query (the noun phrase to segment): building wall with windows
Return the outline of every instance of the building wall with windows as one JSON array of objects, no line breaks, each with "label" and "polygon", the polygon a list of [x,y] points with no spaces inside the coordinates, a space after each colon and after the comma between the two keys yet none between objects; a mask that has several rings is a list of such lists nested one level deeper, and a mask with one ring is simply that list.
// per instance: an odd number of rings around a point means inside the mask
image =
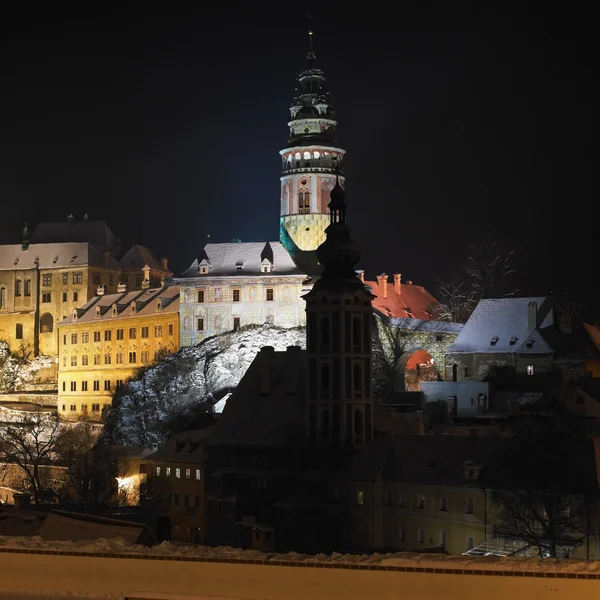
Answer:
[{"label": "building wall with windows", "polygon": [[182,346],[193,346],[208,337],[250,325],[261,325],[268,323],[287,328],[305,325],[305,307],[301,298],[306,277],[296,266],[282,244],[278,242],[255,243],[207,244],[199,257],[181,277],[175,280],[181,288],[181,308],[180,325]]},{"label": "building wall with windows", "polygon": [[175,435],[156,451],[144,458],[141,465],[141,472],[145,479],[145,485],[142,491],[142,503],[155,520],[157,534],[160,538],[193,543],[203,543],[206,539],[205,472],[205,458],[204,439],[209,434],[211,427],[202,430],[190,431]]},{"label": "building wall with windows", "polygon": [[58,412],[62,419],[76,419],[86,414],[95,420],[99,420],[103,410],[109,407],[114,394],[139,368],[148,366],[165,355],[179,350],[179,286],[164,286],[160,288],[96,296],[58,324],[59,351],[58,384]]}]

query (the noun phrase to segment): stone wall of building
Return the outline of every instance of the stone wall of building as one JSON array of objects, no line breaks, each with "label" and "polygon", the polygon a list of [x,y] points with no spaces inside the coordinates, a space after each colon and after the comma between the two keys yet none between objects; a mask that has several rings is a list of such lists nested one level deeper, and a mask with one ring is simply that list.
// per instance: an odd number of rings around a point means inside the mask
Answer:
[{"label": "stone wall of building", "polygon": [[[193,346],[208,337],[250,325],[262,325],[267,322],[286,329],[305,325],[305,308],[301,296],[303,288],[302,279],[298,277],[281,278],[264,276],[259,279],[246,277],[221,279],[204,279],[201,285],[181,280],[180,315],[180,337],[182,346]],[[272,300],[267,299],[268,290],[273,290]],[[197,301],[203,298],[203,302]]]}]

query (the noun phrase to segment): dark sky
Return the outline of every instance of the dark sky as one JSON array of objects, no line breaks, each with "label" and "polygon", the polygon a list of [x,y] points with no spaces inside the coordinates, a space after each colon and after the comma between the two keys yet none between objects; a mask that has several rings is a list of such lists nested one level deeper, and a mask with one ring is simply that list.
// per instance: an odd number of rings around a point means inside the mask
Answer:
[{"label": "dark sky", "polygon": [[18,238],[24,221],[64,220],[69,213],[107,220],[117,236],[150,246],[178,272],[188,266],[204,243],[207,225],[213,241],[278,239],[280,149],[286,147],[288,112],[297,72],[305,65],[307,42],[305,13],[311,10],[318,64],[326,71],[332,100],[338,112],[340,143],[348,151],[346,165],[350,225],[363,251],[362,265],[369,276],[394,271],[431,288],[461,261],[465,244],[493,238],[519,250],[520,287],[532,294],[569,289],[573,295],[589,295],[598,282],[598,203],[595,113],[599,104],[592,15],[563,2],[560,13],[543,5],[499,3],[478,8],[460,3],[365,3],[353,10],[348,3],[221,3],[203,3],[120,3],[88,3],[43,9],[20,2],[22,13],[3,14],[0,27],[0,234],[5,242]]}]

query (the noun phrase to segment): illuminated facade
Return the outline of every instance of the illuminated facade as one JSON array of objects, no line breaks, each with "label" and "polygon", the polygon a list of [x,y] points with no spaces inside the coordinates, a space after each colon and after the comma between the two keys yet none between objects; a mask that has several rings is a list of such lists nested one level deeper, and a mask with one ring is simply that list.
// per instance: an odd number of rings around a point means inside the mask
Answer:
[{"label": "illuminated facade", "polygon": [[101,293],[79,308],[74,309],[71,315],[58,324],[59,340],[58,411],[61,419],[76,419],[86,414],[94,420],[99,420],[103,409],[110,407],[113,394],[141,367],[148,366],[165,355],[179,350],[179,286],[171,286],[127,292],[121,283],[120,293],[107,295]]},{"label": "illuminated facade", "polygon": [[300,300],[306,276],[294,263],[284,246],[279,242],[252,242],[246,243],[206,244],[201,254],[181,277],[175,280],[181,289],[180,332],[182,346],[193,346],[208,337],[250,325],[262,325],[267,323],[286,328],[301,326],[305,324],[305,314]]},{"label": "illuminated facade", "polygon": [[335,145],[335,112],[325,88],[325,75],[322,70],[314,67],[316,56],[310,47],[307,67],[299,73],[294,98],[290,107],[290,114],[288,147],[280,151],[282,163],[281,186],[280,239],[296,261],[301,261],[302,253],[314,252],[325,239],[325,230],[329,222],[328,205],[330,192],[334,187],[338,171],[340,184],[344,187],[343,168],[344,150]]},{"label": "illuminated facade", "polygon": [[23,346],[28,353],[58,356],[58,337],[56,324],[94,297],[100,285],[106,294],[116,293],[119,283],[125,283],[129,289],[141,289],[144,280],[150,280],[156,287],[162,277],[171,275],[164,260],[159,263],[146,247],[135,245],[120,259],[119,244],[104,221],[81,221],[76,223],[71,215],[65,223],[41,223],[31,235],[25,225],[22,244],[0,245],[0,340],[7,341],[14,352]]}]

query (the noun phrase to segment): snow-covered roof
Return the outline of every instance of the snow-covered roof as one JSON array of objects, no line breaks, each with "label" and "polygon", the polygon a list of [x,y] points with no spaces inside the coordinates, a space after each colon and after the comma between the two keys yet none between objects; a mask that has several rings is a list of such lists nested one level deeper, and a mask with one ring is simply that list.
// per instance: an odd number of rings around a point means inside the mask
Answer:
[{"label": "snow-covered roof", "polygon": [[82,242],[66,242],[64,243],[48,243],[30,244],[25,251],[21,244],[0,245],[0,270],[31,269],[38,267],[40,269],[48,269],[71,268],[81,266],[101,266],[119,270],[119,266],[112,255],[102,253],[93,244]]},{"label": "snow-covered roof", "polygon": [[[522,298],[487,299],[480,301],[448,351],[449,354],[466,353],[499,353],[538,354],[551,353],[552,349],[540,334],[538,329],[553,325],[553,307],[551,297],[524,297]],[[536,315],[535,326],[531,327],[528,318],[528,306],[533,302],[536,306]]]},{"label": "snow-covered roof", "polygon": [[303,445],[306,437],[305,420],[305,388],[307,376],[306,353],[298,347],[292,347],[284,352],[275,352],[272,347],[263,347],[228,400],[225,409],[214,426],[211,434],[207,441],[207,446],[294,446]]},{"label": "snow-covered roof", "polygon": [[203,463],[205,459],[204,448],[203,443],[210,433],[213,427],[208,427],[204,429],[187,431],[178,434],[172,437],[155,451],[143,458],[141,462],[173,462],[199,464]]},{"label": "snow-covered roof", "polygon": [[391,317],[385,314],[376,308],[374,308],[374,313],[390,326],[406,330],[415,330],[432,332],[437,333],[445,333],[458,334],[463,328],[465,324],[445,321],[428,320],[409,318],[403,318]]},{"label": "snow-covered roof", "polygon": [[163,271],[162,266],[155,257],[151,250],[147,247],[136,244],[118,261],[122,270],[141,269],[147,265],[153,270],[158,270]]},{"label": "snow-covered roof", "polygon": [[[119,293],[115,294],[96,296],[81,307],[76,309],[73,313],[60,322],[57,326],[63,326],[77,323],[116,320],[120,318],[129,318],[133,316],[144,316],[161,313],[177,313],[179,309],[179,298],[180,290],[179,286],[165,286],[158,288]],[[113,313],[113,307],[117,309]]]},{"label": "snow-covered roof", "polygon": [[[302,271],[296,266],[289,253],[280,241],[272,242],[215,243],[206,244],[202,253],[181,276],[181,278],[200,277],[199,265],[204,262],[209,268],[208,273],[201,276],[242,276],[255,275],[259,276],[304,275]],[[272,265],[272,271],[267,273],[261,273],[261,265],[266,258]]]}]

